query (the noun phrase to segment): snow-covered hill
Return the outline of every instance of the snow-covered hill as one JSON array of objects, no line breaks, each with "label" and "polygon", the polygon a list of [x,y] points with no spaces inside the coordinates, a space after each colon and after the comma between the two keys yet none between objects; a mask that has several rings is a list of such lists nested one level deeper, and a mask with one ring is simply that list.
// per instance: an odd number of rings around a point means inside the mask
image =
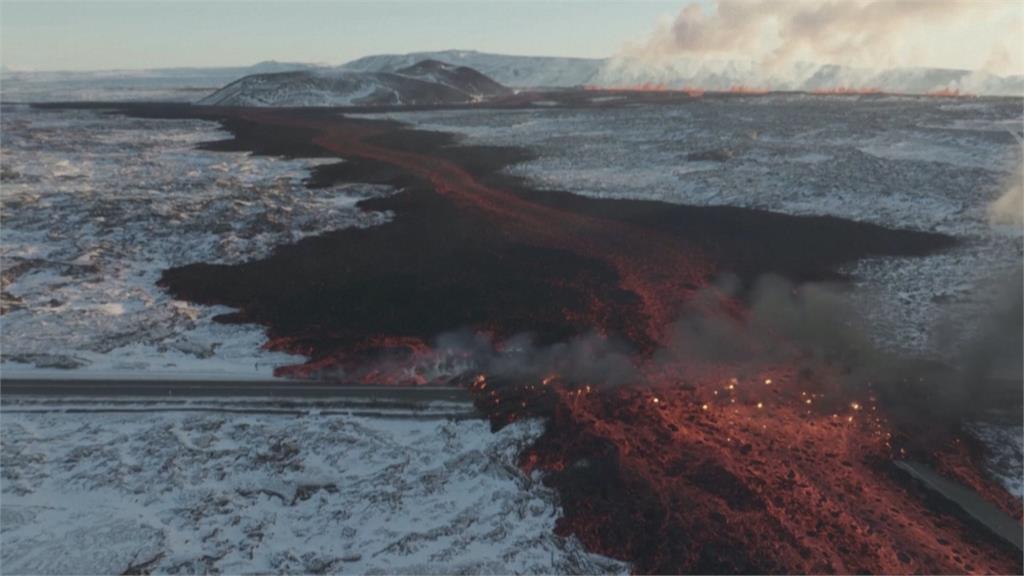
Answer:
[{"label": "snow-covered hill", "polygon": [[433,60],[425,60],[393,71],[364,72],[338,69],[317,69],[293,72],[250,75],[230,84],[198,102],[204,105],[237,106],[320,106],[452,104],[479,101],[508,93],[510,90],[478,71]]},{"label": "snow-covered hill", "polygon": [[936,92],[955,92],[980,95],[1024,95],[1024,76],[1002,77],[979,71],[919,68],[905,69],[869,69],[807,63],[799,63],[769,67],[752,61],[681,58],[650,59],[623,57],[600,59],[543,57],[506,55],[457,50],[396,55],[376,55],[358,59],[341,66],[345,70],[368,72],[394,71],[423,59],[430,59],[473,68],[508,86],[519,88],[534,87],[568,87],[586,85],[606,87],[627,87],[647,84],[675,88],[699,88],[709,90],[727,90],[741,86],[755,89],[805,91],[845,89],[877,90],[886,92],[920,94]]},{"label": "snow-covered hill", "polygon": [[565,87],[591,84],[605,61],[600,59],[510,55],[486,53],[468,50],[447,50],[434,52],[419,52],[404,54],[388,54],[367,56],[344,64],[341,68],[345,70],[365,72],[382,72],[396,71],[423,60],[435,60],[474,69],[507,86],[519,88],[548,87]]}]

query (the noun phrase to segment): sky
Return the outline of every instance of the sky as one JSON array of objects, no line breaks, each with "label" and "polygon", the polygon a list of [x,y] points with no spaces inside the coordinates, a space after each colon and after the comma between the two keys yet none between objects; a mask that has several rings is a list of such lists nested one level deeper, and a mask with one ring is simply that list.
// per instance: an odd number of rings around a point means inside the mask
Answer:
[{"label": "sky", "polygon": [[379,0],[375,1],[245,0],[152,0],[90,1],[0,0],[0,63],[12,70],[80,70],[249,65],[266,60],[336,65],[365,55],[451,49],[465,49],[512,54],[593,57],[617,56],[722,58],[751,60],[770,66],[800,61],[864,67],[936,67],[981,70],[998,74],[1024,74],[1024,0],[524,0]]},{"label": "sky", "polygon": [[635,1],[630,2],[532,1],[377,1],[373,2],[247,1],[208,2],[188,1],[54,2],[1,0],[0,5],[0,63],[13,70],[78,70],[247,65],[266,60],[338,64],[365,55],[455,48],[515,54],[602,57],[613,55],[628,43],[652,34],[657,24],[678,11],[681,2]]}]

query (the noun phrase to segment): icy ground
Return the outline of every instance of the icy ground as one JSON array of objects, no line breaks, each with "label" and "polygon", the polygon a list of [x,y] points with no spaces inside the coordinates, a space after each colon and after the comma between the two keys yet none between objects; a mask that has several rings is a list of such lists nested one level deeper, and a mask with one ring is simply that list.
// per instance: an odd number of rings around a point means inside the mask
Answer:
[{"label": "icy ground", "polygon": [[4,376],[22,373],[97,375],[144,372],[150,377],[267,377],[275,365],[296,362],[290,355],[260,351],[264,336],[258,328],[218,325],[210,319],[228,308],[198,306],[169,298],[156,284],[162,269],[194,262],[238,262],[264,256],[275,246],[341,227],[373,225],[387,220],[388,214],[359,211],[354,203],[369,196],[390,193],[389,187],[355,184],[310,191],[301,183],[317,160],[286,160],[194,150],[198,143],[229,137],[210,122],[131,119],[98,111],[46,111],[5,104],[2,117],[2,228],[0,294]]},{"label": "icy ground", "polygon": [[1018,422],[1004,422],[975,423],[970,426],[971,432],[984,443],[990,452],[988,463],[988,470],[991,475],[1006,487],[1009,492],[1020,498],[1024,498],[1024,427]]},{"label": "icy ground", "polygon": [[890,226],[941,232],[959,237],[964,243],[954,250],[921,259],[885,258],[863,261],[844,271],[855,277],[860,299],[878,338],[889,348],[927,355],[946,355],[957,343],[938,344],[936,324],[956,324],[975,316],[990,291],[978,286],[998,281],[1021,264],[1022,229],[989,225],[986,207],[1009,186],[1021,161],[1021,150],[1010,130],[1022,131],[1024,105],[1020,99],[947,99],[941,98],[775,95],[737,98],[710,98],[674,106],[626,106],[617,108],[425,111],[369,115],[400,120],[419,127],[463,134],[466,144],[515,145],[535,150],[537,159],[507,169],[538,187],[566,190],[587,196],[650,199],[693,205],[721,205],[751,207],[792,214],[829,215]]},{"label": "icy ground", "polygon": [[[311,409],[296,414],[195,412],[166,407],[88,405],[65,400],[64,405],[36,402],[5,404],[2,421],[2,503],[0,513],[3,573],[121,574],[130,569],[174,573],[624,573],[627,566],[584,552],[576,540],[559,538],[551,532],[558,513],[555,495],[535,478],[524,477],[515,464],[517,452],[543,429],[539,422],[521,422],[492,435],[486,422],[475,419],[451,420],[441,417],[363,417]],[[65,408],[85,409],[84,413],[53,412]]]}]

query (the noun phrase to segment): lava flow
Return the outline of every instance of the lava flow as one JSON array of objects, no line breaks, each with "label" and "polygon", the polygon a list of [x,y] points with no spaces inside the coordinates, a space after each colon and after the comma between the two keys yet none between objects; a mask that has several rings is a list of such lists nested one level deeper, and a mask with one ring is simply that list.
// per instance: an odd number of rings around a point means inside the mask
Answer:
[{"label": "lava flow", "polygon": [[[270,154],[341,157],[345,162],[316,169],[310,186],[349,181],[387,183],[404,191],[360,203],[364,209],[390,211],[393,220],[374,228],[341,230],[282,247],[266,259],[234,266],[195,264],[165,271],[161,283],[178,298],[238,308],[221,321],[265,324],[274,348],[305,354],[310,360],[285,374],[356,376],[373,383],[420,383],[431,380],[413,364],[452,362],[443,372],[465,371],[458,358],[439,360],[431,343],[441,333],[462,328],[485,333],[497,345],[528,331],[544,346],[591,332],[624,339],[635,369],[630,386],[602,387],[561,374],[514,377],[470,373],[467,384],[496,427],[522,417],[546,417],[547,431],[521,458],[524,471],[544,471],[545,482],[559,490],[563,512],[556,531],[578,537],[590,550],[632,562],[636,572],[749,572],[1020,573],[1020,552],[988,534],[901,473],[892,460],[912,455],[951,473],[1019,520],[1019,502],[981,474],[974,451],[952,441],[923,449],[908,442],[870,388],[843,388],[836,368],[786,361],[743,368],[727,363],[696,365],[663,353],[678,310],[722,272],[733,273],[745,286],[769,271],[799,281],[831,278],[837,265],[872,254],[922,255],[949,245],[951,238],[826,218],[797,217],[733,208],[699,208],[651,202],[589,199],[559,192],[532,190],[498,170],[529,155],[522,150],[459,146],[447,135],[411,130],[392,122],[347,119],[333,111],[273,111],[135,107],[126,113],[214,119],[234,134],[234,138],[208,147]],[[742,327],[746,314],[738,298],[716,293],[703,310]]]},{"label": "lava flow", "polygon": [[[550,418],[545,435],[520,458],[525,471],[542,470],[546,483],[559,491],[564,514],[555,527],[558,534],[577,536],[589,549],[634,562],[634,570],[644,573],[1020,573],[1020,550],[992,538],[899,473],[891,461],[900,456],[899,439],[889,428],[879,406],[869,400],[819,410],[820,394],[798,390],[798,377],[776,370],[770,378],[706,380],[683,386],[667,383],[600,391],[587,387],[562,387],[553,382],[531,385],[528,390],[479,396],[498,427],[508,419],[540,410]],[[995,488],[972,467],[969,480],[990,488],[988,494],[1019,518],[1019,502]]]}]

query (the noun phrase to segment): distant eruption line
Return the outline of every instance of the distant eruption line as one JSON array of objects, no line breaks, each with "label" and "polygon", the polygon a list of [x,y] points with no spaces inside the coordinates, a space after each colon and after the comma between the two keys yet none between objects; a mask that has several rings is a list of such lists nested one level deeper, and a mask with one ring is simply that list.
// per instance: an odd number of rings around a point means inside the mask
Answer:
[{"label": "distant eruption line", "polygon": [[[860,67],[921,67],[980,70],[996,74],[1019,74],[1024,72],[1024,55],[1017,37],[1024,24],[1024,5],[1013,1],[913,0],[715,0],[710,6],[692,1],[644,42],[625,51],[624,56],[654,59],[672,55],[719,58],[741,56],[773,70],[799,62],[807,62]],[[959,43],[963,49],[953,52],[948,49],[950,42]]]}]

